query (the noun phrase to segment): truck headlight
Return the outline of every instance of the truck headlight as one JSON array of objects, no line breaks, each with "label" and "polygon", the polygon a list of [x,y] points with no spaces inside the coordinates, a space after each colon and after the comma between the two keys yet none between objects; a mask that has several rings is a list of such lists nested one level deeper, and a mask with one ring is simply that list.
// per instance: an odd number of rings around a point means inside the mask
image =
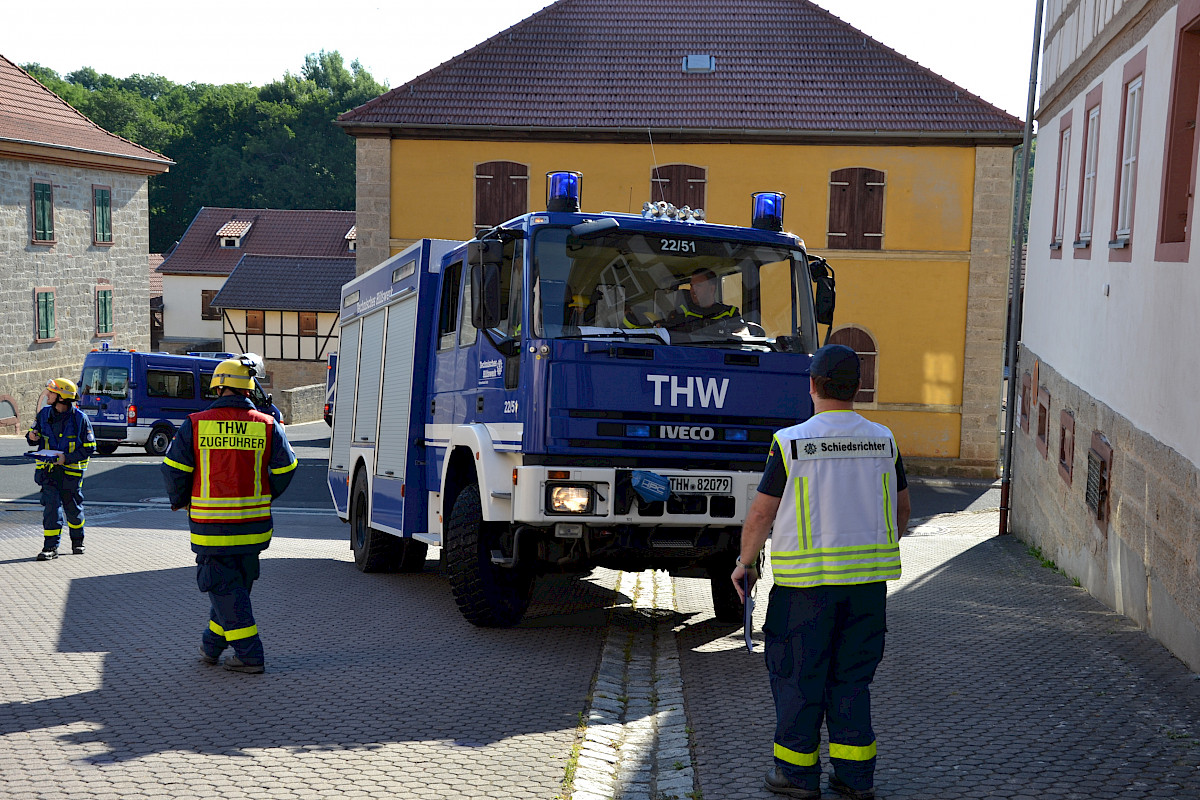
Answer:
[{"label": "truck headlight", "polygon": [[546,504],[548,513],[565,514],[586,514],[591,512],[594,502],[594,492],[590,486],[578,485],[553,485],[547,487]]}]

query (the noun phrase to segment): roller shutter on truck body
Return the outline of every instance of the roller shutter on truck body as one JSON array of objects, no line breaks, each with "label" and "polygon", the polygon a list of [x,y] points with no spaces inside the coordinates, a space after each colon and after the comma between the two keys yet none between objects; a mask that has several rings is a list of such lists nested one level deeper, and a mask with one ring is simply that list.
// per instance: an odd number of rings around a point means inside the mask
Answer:
[{"label": "roller shutter on truck body", "polygon": [[416,336],[415,332],[418,303],[416,294],[412,294],[389,307],[384,355],[383,392],[380,401],[381,417],[376,456],[376,474],[399,478],[405,478],[410,431],[412,392]]},{"label": "roller shutter on truck body", "polygon": [[355,384],[357,380],[359,333],[361,322],[356,321],[341,328],[339,342],[340,354],[337,381],[337,396],[344,398],[344,402],[335,405],[330,467],[340,471],[349,469],[349,456],[354,417],[355,403],[347,402],[355,396]]},{"label": "roller shutter on truck body", "polygon": [[382,309],[364,318],[362,325],[357,386],[355,393],[355,412],[353,434],[353,443],[357,445],[373,443],[376,438],[379,409],[381,372],[383,353],[383,337],[386,311]]}]

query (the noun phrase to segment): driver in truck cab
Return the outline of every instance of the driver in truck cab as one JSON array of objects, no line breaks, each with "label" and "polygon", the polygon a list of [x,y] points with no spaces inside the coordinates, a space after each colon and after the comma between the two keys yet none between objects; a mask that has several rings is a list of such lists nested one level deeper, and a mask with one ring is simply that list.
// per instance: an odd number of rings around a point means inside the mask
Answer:
[{"label": "driver in truck cab", "polygon": [[690,277],[690,288],[684,302],[671,312],[663,324],[670,330],[691,333],[715,324],[724,323],[731,328],[743,327],[744,322],[738,307],[717,302],[718,278],[711,269],[703,268],[694,271]]}]

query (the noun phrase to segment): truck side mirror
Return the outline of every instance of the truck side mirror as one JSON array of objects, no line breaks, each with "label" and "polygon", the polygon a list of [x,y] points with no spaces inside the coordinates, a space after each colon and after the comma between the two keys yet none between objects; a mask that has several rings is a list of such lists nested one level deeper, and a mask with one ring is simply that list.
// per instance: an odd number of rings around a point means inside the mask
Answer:
[{"label": "truck side mirror", "polygon": [[473,266],[483,264],[489,264],[500,265],[503,259],[503,243],[497,239],[482,240],[470,240],[467,245],[467,260],[469,265]]},{"label": "truck side mirror", "polygon": [[833,271],[824,259],[814,259],[809,262],[810,277],[816,285],[815,302],[815,316],[817,324],[832,325],[833,321],[836,302],[836,280]]},{"label": "truck side mirror", "polygon": [[498,263],[485,262],[481,263],[472,263],[470,267],[471,293],[472,302],[471,315],[473,325],[480,329],[496,328],[500,323],[500,279]]}]

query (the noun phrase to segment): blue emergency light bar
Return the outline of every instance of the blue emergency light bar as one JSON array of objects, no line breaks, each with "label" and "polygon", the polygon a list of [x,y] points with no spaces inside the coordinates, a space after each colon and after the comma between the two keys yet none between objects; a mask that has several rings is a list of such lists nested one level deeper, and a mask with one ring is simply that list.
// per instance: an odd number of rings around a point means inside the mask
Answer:
[{"label": "blue emergency light bar", "polygon": [[757,192],[752,195],[753,199],[752,228],[774,231],[783,231],[783,215],[785,194],[781,192]]},{"label": "blue emergency light bar", "polygon": [[572,171],[557,171],[547,173],[547,212],[580,212],[581,173]]}]

